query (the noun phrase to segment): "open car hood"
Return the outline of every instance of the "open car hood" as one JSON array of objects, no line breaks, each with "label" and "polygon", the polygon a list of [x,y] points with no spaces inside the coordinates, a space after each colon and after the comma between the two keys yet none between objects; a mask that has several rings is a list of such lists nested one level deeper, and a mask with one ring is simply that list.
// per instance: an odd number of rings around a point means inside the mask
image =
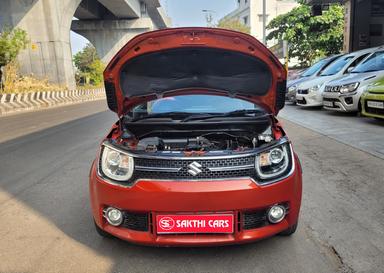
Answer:
[{"label": "open car hood", "polygon": [[109,108],[120,116],[126,113],[134,106],[157,98],[190,94],[209,94],[235,97],[255,103],[262,107],[268,112],[275,115],[284,107],[286,83],[286,71],[280,62],[266,47],[253,37],[246,34],[228,30],[212,28],[174,28],[144,33],[134,38],[125,45],[111,61],[104,72],[105,86]]}]

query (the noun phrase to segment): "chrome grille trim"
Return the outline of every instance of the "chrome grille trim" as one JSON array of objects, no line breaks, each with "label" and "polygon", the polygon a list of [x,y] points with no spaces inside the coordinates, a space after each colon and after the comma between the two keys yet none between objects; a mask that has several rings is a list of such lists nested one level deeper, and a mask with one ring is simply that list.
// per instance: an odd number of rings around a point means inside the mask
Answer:
[{"label": "chrome grille trim", "polygon": [[138,166],[136,164],[135,169],[135,170],[142,171],[159,172],[178,172],[182,169],[180,168],[168,168],[156,167]]},{"label": "chrome grille trim", "polygon": [[299,89],[298,91],[297,89],[297,94],[301,94],[305,95],[309,94],[309,89]]},{"label": "chrome grille trim", "polygon": [[248,164],[250,165],[236,166],[221,167],[217,167],[209,168],[208,169],[213,172],[219,171],[223,171],[240,170],[244,170],[256,168],[254,164]]}]

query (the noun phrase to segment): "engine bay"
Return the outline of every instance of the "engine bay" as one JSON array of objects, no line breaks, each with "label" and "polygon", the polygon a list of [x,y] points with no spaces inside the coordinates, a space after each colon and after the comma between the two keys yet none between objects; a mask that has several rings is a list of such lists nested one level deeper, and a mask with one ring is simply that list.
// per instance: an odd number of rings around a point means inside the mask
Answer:
[{"label": "engine bay", "polygon": [[262,140],[265,142],[265,140],[269,141],[273,140],[271,136],[263,135],[263,137],[252,135],[235,135],[224,132],[220,133],[214,132],[216,133],[207,133],[196,137],[176,138],[166,138],[152,137],[144,138],[139,141],[135,150],[148,152],[169,151],[196,152],[225,151],[243,151],[257,148]]},{"label": "engine bay", "polygon": [[143,153],[179,154],[192,155],[214,153],[232,153],[249,151],[270,143],[274,140],[270,119],[251,119],[249,120],[234,120],[221,123],[203,122],[182,124],[170,122],[153,122],[133,123],[127,122],[115,140],[115,144],[119,144],[129,151],[142,154]]}]

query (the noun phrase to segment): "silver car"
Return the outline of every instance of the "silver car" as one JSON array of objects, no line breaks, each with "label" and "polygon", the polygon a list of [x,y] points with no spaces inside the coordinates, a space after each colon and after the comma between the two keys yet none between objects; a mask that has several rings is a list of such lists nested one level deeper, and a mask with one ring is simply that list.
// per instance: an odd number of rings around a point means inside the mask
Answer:
[{"label": "silver car", "polygon": [[361,104],[360,99],[367,86],[375,81],[379,78],[384,76],[384,47],[380,47],[377,51],[368,56],[347,75],[336,80],[330,82],[325,86],[323,94],[323,105],[325,109],[346,112],[357,112],[361,110]]},{"label": "silver car", "polygon": [[305,107],[312,107],[323,106],[323,99],[322,94],[324,91],[324,87],[331,81],[336,80],[342,77],[347,74],[351,71],[364,59],[370,54],[376,51],[379,48],[371,48],[358,51],[342,56],[333,62],[326,68],[321,72],[319,76],[312,79],[306,81],[300,84],[298,84],[297,89],[296,97],[297,105]]}]

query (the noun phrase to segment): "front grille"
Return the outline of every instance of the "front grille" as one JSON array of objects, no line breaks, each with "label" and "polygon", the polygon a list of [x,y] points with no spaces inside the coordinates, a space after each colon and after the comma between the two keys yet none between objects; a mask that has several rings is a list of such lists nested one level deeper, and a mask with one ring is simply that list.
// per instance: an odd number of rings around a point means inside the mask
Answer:
[{"label": "front grille", "polygon": [[336,98],[323,98],[324,101],[336,102],[340,102],[340,100]]},{"label": "front grille", "polygon": [[252,229],[259,228],[264,226],[268,224],[267,217],[267,211],[265,210],[261,210],[257,211],[247,212],[243,213],[243,229],[247,230]]},{"label": "front grille", "polygon": [[305,98],[301,98],[303,99],[297,99],[297,103],[299,104],[306,105],[307,103]]},{"label": "front grille", "polygon": [[[226,178],[249,177],[256,177],[256,172],[254,167],[255,157],[253,154],[252,156],[247,156],[235,158],[211,159],[182,160],[166,159],[157,159],[135,158],[135,169],[133,177],[131,180],[143,179],[147,178],[150,179],[181,179],[190,180],[207,179]],[[190,165],[195,162],[201,166],[199,168],[201,172],[193,176],[189,171],[191,170]]]},{"label": "front grille", "polygon": [[324,91],[327,92],[339,92],[341,87],[342,86],[326,86]]},{"label": "front grille", "polygon": [[122,225],[122,227],[138,231],[148,231],[149,229],[149,224],[148,213],[133,213],[125,211],[124,212],[124,219]]},{"label": "front grille", "polygon": [[367,102],[366,100],[365,105],[365,109],[367,113],[378,115],[384,115],[384,109],[374,108],[368,107]]},{"label": "front grille", "polygon": [[297,94],[308,94],[309,92],[309,90],[307,89],[301,90],[303,89],[299,89],[297,92]]}]

